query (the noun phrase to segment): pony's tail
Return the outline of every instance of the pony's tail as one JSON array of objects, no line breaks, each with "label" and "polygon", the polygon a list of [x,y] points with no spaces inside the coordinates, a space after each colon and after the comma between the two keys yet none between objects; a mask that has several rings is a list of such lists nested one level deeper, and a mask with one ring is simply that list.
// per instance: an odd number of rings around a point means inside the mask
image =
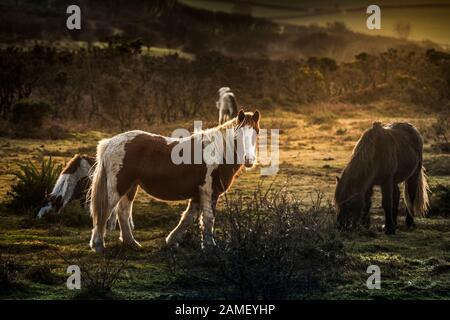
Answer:
[{"label": "pony's tail", "polygon": [[420,170],[418,170],[416,177],[413,177],[417,184],[415,187],[414,201],[411,201],[411,196],[408,191],[411,183],[410,179],[406,180],[405,185],[404,191],[404,195],[406,206],[411,215],[418,216],[425,216],[428,210],[429,206],[429,200],[428,195],[429,187],[428,185],[424,167],[420,165]]},{"label": "pony's tail", "polygon": [[109,139],[105,139],[100,141],[97,147],[97,156],[95,169],[92,178],[92,183],[90,191],[90,211],[93,221],[94,228],[98,228],[96,231],[103,235],[105,231],[106,220],[108,216],[109,205],[108,200],[108,183],[106,166],[105,161],[105,150],[109,143]]}]

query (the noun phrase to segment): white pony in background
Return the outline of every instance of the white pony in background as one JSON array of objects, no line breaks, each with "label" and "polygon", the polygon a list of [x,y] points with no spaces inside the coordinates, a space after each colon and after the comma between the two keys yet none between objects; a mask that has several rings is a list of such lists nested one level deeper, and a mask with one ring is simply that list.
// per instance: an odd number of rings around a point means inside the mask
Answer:
[{"label": "white pony in background", "polygon": [[216,106],[219,110],[219,125],[224,123],[229,120],[237,116],[237,109],[238,109],[236,101],[234,94],[229,87],[223,87],[218,90],[219,96],[219,100],[216,102]]}]

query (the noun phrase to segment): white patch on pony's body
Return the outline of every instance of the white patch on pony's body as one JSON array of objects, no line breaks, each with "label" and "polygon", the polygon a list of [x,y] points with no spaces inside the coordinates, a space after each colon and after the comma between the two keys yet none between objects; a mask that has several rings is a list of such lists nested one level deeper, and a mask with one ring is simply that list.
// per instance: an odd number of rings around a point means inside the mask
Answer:
[{"label": "white patch on pony's body", "polygon": [[213,237],[214,213],[213,214],[212,201],[213,190],[212,186],[213,182],[212,173],[218,166],[218,163],[213,165],[207,165],[207,170],[205,176],[205,181],[203,185],[199,187],[200,191],[200,202],[202,213],[200,219],[200,226],[202,230],[202,241],[201,245],[203,249],[207,246],[215,245]]},{"label": "white patch on pony's body", "polygon": [[[212,185],[213,180],[212,177],[212,172],[218,167],[218,163],[213,165],[207,165],[207,171],[205,175],[205,180],[204,184],[200,186],[200,190],[202,195],[204,195],[209,196],[209,200],[211,201],[212,193],[213,192]],[[202,204],[208,199],[201,199],[201,204]]]}]

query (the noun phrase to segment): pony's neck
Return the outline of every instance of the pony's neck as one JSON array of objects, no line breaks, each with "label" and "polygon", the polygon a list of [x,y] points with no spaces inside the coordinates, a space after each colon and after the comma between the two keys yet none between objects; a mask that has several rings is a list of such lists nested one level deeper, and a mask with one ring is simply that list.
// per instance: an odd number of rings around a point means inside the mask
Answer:
[{"label": "pony's neck", "polygon": [[369,187],[372,182],[370,175],[361,167],[357,166],[353,166],[350,164],[344,171],[341,179],[343,186],[344,190],[348,190],[349,193],[353,194],[360,193],[364,193]]}]

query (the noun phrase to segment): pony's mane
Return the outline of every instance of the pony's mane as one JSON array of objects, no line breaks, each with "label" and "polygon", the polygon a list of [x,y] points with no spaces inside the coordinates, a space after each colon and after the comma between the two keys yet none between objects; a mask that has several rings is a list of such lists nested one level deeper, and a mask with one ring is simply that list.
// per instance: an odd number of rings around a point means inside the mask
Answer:
[{"label": "pony's mane", "polygon": [[[215,127],[202,130],[194,133],[191,137],[194,137],[202,134],[204,142],[205,140],[213,145],[215,150],[219,150],[222,148],[226,148],[227,146],[226,139],[226,135],[223,131],[227,130],[228,129],[233,129],[235,126],[235,122],[236,118],[233,118],[222,124]],[[222,140],[222,144],[216,139],[216,135],[217,131],[221,133]]]},{"label": "pony's mane", "polygon": [[373,170],[375,163],[376,149],[375,142],[376,138],[383,134],[383,129],[379,122],[375,122],[372,128],[366,130],[356,144],[353,150],[351,158],[344,170],[338,188],[336,189],[335,200],[339,201],[343,201],[346,197],[351,196],[352,189],[349,185],[356,187],[352,182],[356,181],[361,182],[362,179],[368,179],[372,170]]},{"label": "pony's mane", "polygon": [[61,175],[70,171],[71,172],[75,171],[83,157],[78,154],[76,154],[76,155],[72,157],[66,165],[61,172]]}]

